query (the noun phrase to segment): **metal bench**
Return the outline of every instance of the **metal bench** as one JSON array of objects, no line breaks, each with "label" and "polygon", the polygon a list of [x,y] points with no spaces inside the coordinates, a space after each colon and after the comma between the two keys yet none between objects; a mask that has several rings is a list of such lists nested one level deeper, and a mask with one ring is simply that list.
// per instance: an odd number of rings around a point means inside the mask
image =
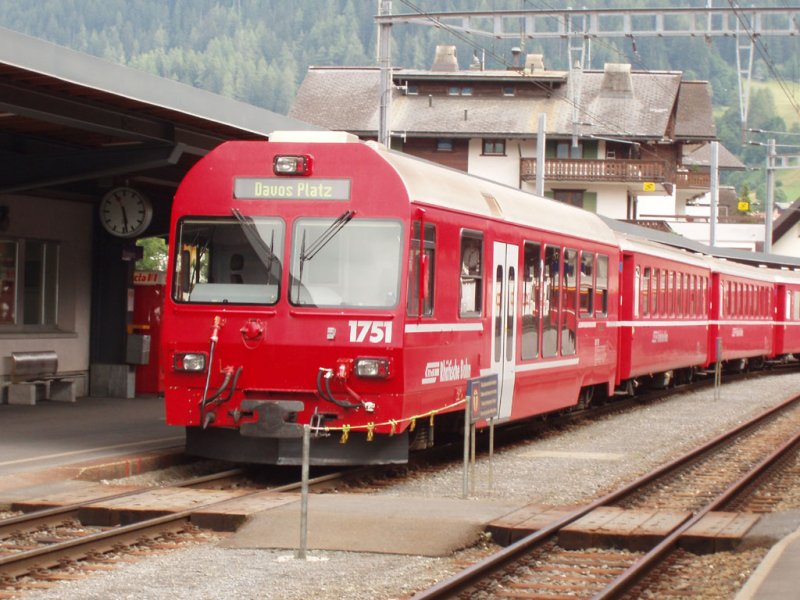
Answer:
[{"label": "metal bench", "polygon": [[58,374],[58,357],[56,351],[30,351],[26,352],[11,352],[11,378],[8,384],[8,403],[33,405],[39,399],[67,402],[76,402],[75,381],[63,377]]}]

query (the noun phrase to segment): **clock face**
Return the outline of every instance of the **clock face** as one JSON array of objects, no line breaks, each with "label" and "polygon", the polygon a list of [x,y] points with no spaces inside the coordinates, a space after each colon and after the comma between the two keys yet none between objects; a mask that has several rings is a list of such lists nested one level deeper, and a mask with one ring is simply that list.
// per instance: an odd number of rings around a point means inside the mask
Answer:
[{"label": "clock face", "polygon": [[152,207],[149,201],[138,191],[127,187],[119,187],[112,190],[106,194],[100,202],[99,213],[101,224],[110,234],[120,237],[134,237],[144,232],[151,222],[152,216]]}]

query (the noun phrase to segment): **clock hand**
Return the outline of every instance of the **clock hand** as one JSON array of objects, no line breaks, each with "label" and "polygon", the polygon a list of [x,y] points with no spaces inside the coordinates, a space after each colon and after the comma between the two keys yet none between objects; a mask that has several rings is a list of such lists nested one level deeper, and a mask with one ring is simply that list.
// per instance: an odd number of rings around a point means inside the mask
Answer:
[{"label": "clock hand", "polygon": [[128,230],[128,220],[126,211],[125,207],[122,203],[120,206],[122,211],[122,215],[124,227],[124,231],[127,232]]}]

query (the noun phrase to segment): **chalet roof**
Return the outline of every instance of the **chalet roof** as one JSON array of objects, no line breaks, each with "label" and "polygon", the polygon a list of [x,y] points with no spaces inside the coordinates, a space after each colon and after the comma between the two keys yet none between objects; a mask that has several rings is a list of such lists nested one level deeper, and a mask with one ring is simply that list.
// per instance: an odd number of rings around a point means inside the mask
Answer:
[{"label": "chalet roof", "polygon": [[[710,167],[711,159],[711,143],[705,143],[694,150],[684,154],[682,164],[687,166]],[[718,150],[718,165],[720,169],[735,170],[742,170],[747,169],[745,165],[723,145],[719,143]]]},{"label": "chalet roof", "polygon": [[674,136],[678,139],[688,140],[693,139],[714,139],[716,135],[715,123],[713,117],[710,91],[708,82],[702,81],[683,81],[680,87],[677,103]]},{"label": "chalet roof", "polygon": [[[547,115],[547,133],[552,136],[567,137],[573,134],[573,110],[566,85],[538,90],[542,81],[538,73],[532,77],[517,76],[518,85],[528,84],[541,93],[536,95],[494,96],[475,94],[470,96],[412,95],[395,88],[392,102],[391,131],[419,136],[439,136],[464,137],[502,135],[506,137],[531,137],[537,134],[539,113]],[[630,72],[630,90],[604,86],[605,71],[586,71],[581,74],[581,105],[579,134],[658,140],[669,137],[670,120],[682,83],[678,72]],[[364,136],[373,136],[377,133],[379,108],[379,69],[373,68],[310,67],[298,91],[290,116],[330,129],[343,129]],[[443,81],[470,83],[487,80],[487,72],[458,71],[455,80],[453,72],[435,76]],[[412,80],[421,72],[398,69],[393,74],[395,82]],[[699,84],[691,97],[699,97],[702,89],[711,98],[707,84]],[[700,117],[712,122],[709,98],[706,112]],[[506,78],[508,72],[499,72]]]},{"label": "chalet roof", "polygon": [[800,221],[800,199],[799,199],[792,203],[790,207],[783,212],[774,223],[772,237],[773,241],[776,241],[780,239],[790,231],[794,225]]}]

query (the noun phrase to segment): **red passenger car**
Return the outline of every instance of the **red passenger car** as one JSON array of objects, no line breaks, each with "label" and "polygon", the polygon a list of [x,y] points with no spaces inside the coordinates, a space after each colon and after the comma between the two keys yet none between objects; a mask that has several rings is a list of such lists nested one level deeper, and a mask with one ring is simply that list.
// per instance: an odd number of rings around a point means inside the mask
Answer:
[{"label": "red passenger car", "polygon": [[774,350],[776,358],[784,359],[793,354],[800,354],[800,273],[787,271],[779,271],[776,275],[776,311],[775,344]]},{"label": "red passenger car", "polygon": [[664,388],[673,381],[684,382],[691,380],[697,368],[704,368],[708,362],[708,287],[710,269],[704,257],[643,239],[619,236],[623,259],[622,280],[622,305],[619,325],[620,337],[619,347],[618,384],[630,392],[641,385]]},{"label": "red passenger car", "polygon": [[300,461],[302,424],[312,425],[311,457],[314,465],[406,462],[409,449],[430,446],[436,433],[460,430],[467,380],[496,374],[501,422],[519,419],[572,406],[613,390],[616,376],[619,250],[614,235],[596,215],[362,142],[344,133],[273,134],[270,142],[228,142],[210,153],[189,172],[175,196],[171,226],[171,251],[163,327],[167,422],[187,429],[187,450],[198,455],[248,462],[296,464]]},{"label": "red passenger car", "polygon": [[735,370],[742,370],[748,365],[758,368],[762,366],[767,358],[774,356],[775,330],[776,271],[748,266],[719,259],[708,258],[712,271],[711,284],[711,305],[709,335],[709,362],[714,362],[719,358]]}]

